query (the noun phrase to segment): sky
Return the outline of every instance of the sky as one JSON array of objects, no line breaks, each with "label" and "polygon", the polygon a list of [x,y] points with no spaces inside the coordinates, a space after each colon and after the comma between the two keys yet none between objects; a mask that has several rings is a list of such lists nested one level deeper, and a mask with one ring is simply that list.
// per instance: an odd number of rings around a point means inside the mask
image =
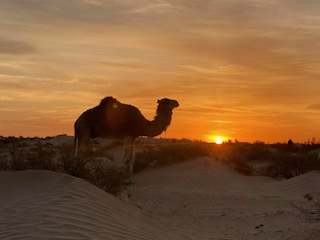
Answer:
[{"label": "sky", "polygon": [[174,110],[171,126],[159,137],[172,138],[184,138],[209,141],[218,136],[233,140],[243,141],[286,142],[290,138],[295,142],[303,142],[313,137],[320,138],[320,1],[314,0],[124,0],[0,0],[0,135],[5,136],[43,137],[61,134],[73,135],[73,124],[82,112],[99,104],[100,100],[107,96],[114,96],[118,101],[138,107],[144,116],[151,121],[154,117],[158,99],[166,97],[179,101],[180,107]]}]

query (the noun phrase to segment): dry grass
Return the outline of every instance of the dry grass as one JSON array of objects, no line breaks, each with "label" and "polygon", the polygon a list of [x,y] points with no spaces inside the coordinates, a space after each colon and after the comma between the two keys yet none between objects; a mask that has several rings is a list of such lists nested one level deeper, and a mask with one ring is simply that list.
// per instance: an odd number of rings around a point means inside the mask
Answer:
[{"label": "dry grass", "polygon": [[[141,150],[136,152],[134,170],[135,174],[152,165],[156,167],[187,161],[204,156],[211,156],[232,166],[241,173],[247,175],[261,175],[270,176],[276,178],[289,178],[303,174],[316,169],[320,170],[320,160],[316,151],[318,145],[314,144],[310,145],[278,144],[268,145],[261,142],[257,142],[253,144],[247,143],[227,143],[220,145],[206,143],[186,140],[172,140],[168,141],[160,140],[151,144],[147,142],[143,143],[143,139],[137,142],[137,148]],[[17,171],[29,169],[42,169],[66,173],[86,180],[108,192],[116,195],[122,188],[123,184],[127,177],[124,170],[113,165],[107,164],[104,160],[109,149],[123,145],[121,141],[116,141],[109,145],[105,146],[97,145],[96,150],[80,157],[73,157],[73,147],[71,143],[56,146],[44,140],[50,140],[50,138],[43,139],[37,138],[30,138],[0,137],[0,170],[9,171]],[[267,161],[270,164],[261,171],[258,172],[249,164],[254,161],[259,162]]]},{"label": "dry grass", "polygon": [[[44,140],[51,140],[52,138],[41,139],[37,138],[28,139],[11,137],[0,139],[0,148],[1,152],[6,152],[6,154],[0,156],[0,170],[9,171],[19,171],[29,169],[41,169],[61,172],[84,179],[91,183],[108,192],[117,195],[122,189],[127,178],[126,171],[120,167],[110,164],[111,161],[106,158],[112,159],[112,157],[107,155],[108,150],[112,148],[116,148],[122,145],[122,141],[115,141],[108,145],[94,144],[95,151],[92,151],[80,157],[73,157],[73,144],[64,144],[56,146]],[[211,145],[203,142],[195,142],[183,140],[181,141],[174,140],[167,142],[162,140],[153,144],[137,142],[139,148],[143,147],[143,150],[136,153],[135,159],[134,172],[138,172],[151,165],[156,166],[162,166],[179,162],[186,161],[202,156],[208,156],[211,151]]]},{"label": "dry grass", "polygon": [[259,174],[276,178],[283,178],[288,179],[308,172],[312,170],[320,170],[320,160],[317,153],[311,151],[310,149],[314,150],[316,146],[300,145],[276,144],[268,145],[260,142],[252,144],[248,143],[227,143],[220,146],[215,146],[214,151],[217,158],[224,162],[233,166],[239,172],[246,175],[256,175],[255,169],[251,166],[250,162],[268,162],[269,166],[259,172]]},{"label": "dry grass", "polygon": [[7,142],[0,144],[0,150],[7,153],[0,156],[0,170],[5,171],[18,171],[30,169],[47,170],[61,172],[84,179],[104,190],[112,194],[117,195],[122,190],[123,184],[127,177],[123,170],[123,169],[113,166],[108,165],[101,159],[96,158],[96,154],[88,154],[87,156],[73,157],[73,148],[72,144],[65,144],[61,146],[55,146],[51,144],[43,144],[39,143],[32,146],[27,146],[20,138],[16,139],[10,138]]},{"label": "dry grass", "polygon": [[159,144],[147,147],[143,149],[143,151],[136,153],[135,159],[134,172],[139,172],[151,165],[154,166],[163,166],[190,160],[200,157],[205,156],[209,156],[212,150],[211,145],[206,143],[200,142],[193,142],[180,142]]}]

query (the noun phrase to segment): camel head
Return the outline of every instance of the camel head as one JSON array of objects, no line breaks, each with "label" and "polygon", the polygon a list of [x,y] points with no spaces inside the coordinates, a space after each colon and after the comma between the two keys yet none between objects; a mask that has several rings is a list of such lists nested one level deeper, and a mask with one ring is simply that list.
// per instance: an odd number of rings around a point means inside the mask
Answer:
[{"label": "camel head", "polygon": [[163,99],[157,101],[158,105],[158,109],[168,110],[172,111],[175,108],[179,106],[179,105],[178,101],[174,100],[171,100],[167,98],[163,98]]}]

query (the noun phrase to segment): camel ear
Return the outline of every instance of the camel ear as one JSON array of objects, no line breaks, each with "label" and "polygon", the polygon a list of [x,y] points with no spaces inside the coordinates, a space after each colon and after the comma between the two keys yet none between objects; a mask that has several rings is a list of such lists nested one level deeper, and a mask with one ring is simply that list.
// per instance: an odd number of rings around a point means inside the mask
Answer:
[{"label": "camel ear", "polygon": [[160,103],[160,100],[157,100],[157,103]]}]

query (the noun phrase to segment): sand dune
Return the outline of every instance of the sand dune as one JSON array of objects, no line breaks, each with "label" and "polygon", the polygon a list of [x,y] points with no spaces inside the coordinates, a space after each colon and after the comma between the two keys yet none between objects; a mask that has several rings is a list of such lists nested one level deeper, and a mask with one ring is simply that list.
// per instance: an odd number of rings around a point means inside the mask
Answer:
[{"label": "sand dune", "polygon": [[0,240],[19,239],[23,240],[32,239],[127,239],[145,240],[154,239],[182,239],[167,227],[156,222],[146,216],[136,207],[122,201],[97,188],[83,180],[63,174],[46,171],[37,171],[30,170],[18,172],[0,172]]},{"label": "sand dune", "polygon": [[193,239],[270,239],[293,239],[297,240],[320,239],[320,222],[309,220],[296,206],[305,205],[306,201],[303,197],[307,193],[320,197],[320,172],[316,171],[285,181],[279,181],[266,177],[249,177],[241,175],[224,165],[209,158],[203,158],[197,160],[142,172],[135,177],[137,183],[130,188],[130,200],[159,221],[168,224],[179,233],[188,235]]},{"label": "sand dune", "polygon": [[207,240],[220,239],[239,240],[243,239],[268,240],[288,239],[297,240],[315,240],[320,239],[320,222],[310,219],[295,206],[303,206],[307,203],[303,196],[308,193],[315,197],[320,197],[320,171],[314,171],[298,177],[283,181],[279,181],[266,177],[249,177],[241,175],[224,165],[210,158],[202,158],[196,160],[159,168],[150,168],[134,176],[135,184],[128,187],[124,194],[127,198],[124,202],[108,194],[83,180],[59,173],[32,170],[17,172],[0,172],[0,240],[27,239],[86,239],[171,240],[189,239],[196,240]]}]

